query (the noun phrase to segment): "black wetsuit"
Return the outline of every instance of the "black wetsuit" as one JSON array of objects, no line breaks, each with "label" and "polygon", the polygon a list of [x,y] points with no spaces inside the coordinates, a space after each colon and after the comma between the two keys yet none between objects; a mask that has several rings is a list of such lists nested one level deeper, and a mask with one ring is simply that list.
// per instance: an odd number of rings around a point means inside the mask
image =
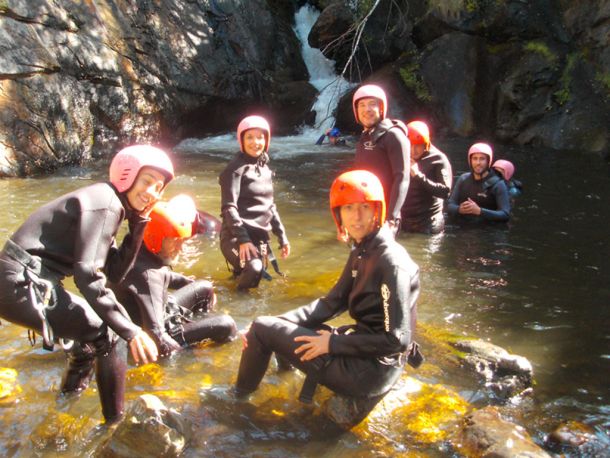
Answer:
[{"label": "black wetsuit", "polygon": [[442,232],[444,228],[443,203],[450,193],[452,184],[452,168],[446,155],[432,145],[417,162],[419,173],[411,177],[408,192],[402,210],[401,229],[406,232],[416,232],[434,234]]},{"label": "black wetsuit", "polygon": [[[115,420],[122,413],[126,362],[117,356],[115,333],[128,341],[140,331],[106,284],[106,275],[116,281],[120,281],[129,269],[141,244],[143,231],[148,220],[129,210],[125,194],[119,194],[110,183],[98,183],[62,196],[36,210],[10,238],[0,255],[0,317],[40,333],[44,332],[43,320],[31,300],[31,294],[39,294],[41,289],[34,286],[38,279],[48,280],[52,283],[51,307],[46,310],[46,319],[56,338],[74,339],[75,343],[68,355],[69,363],[62,385],[63,392],[80,390],[87,386],[95,362],[97,382],[105,420]],[[121,223],[127,216],[130,229],[119,250],[114,247],[115,237]],[[60,282],[66,276],[72,276],[84,299],[67,291]]]},{"label": "black wetsuit", "polygon": [[262,258],[266,255],[260,251],[267,250],[269,241],[269,229],[277,236],[280,248],[288,244],[285,230],[274,202],[272,178],[273,173],[267,165],[268,157],[265,152],[257,158],[240,152],[233,159],[219,176],[221,191],[221,211],[223,222],[220,236],[222,253],[232,268],[235,275],[239,275],[238,287],[242,289],[257,287],[263,274],[263,262],[261,258],[252,259],[243,266],[240,265],[239,244],[250,242],[256,246]]},{"label": "black wetsuit", "polygon": [[[395,241],[390,230],[384,227],[367,237],[353,248],[339,280],[326,296],[278,317],[260,317],[253,322],[247,335],[247,345],[242,354],[236,386],[237,394],[246,394],[256,389],[264,375],[273,352],[302,371],[319,383],[342,395],[367,398],[379,396],[387,392],[400,376],[405,360],[404,355],[412,340],[416,317],[416,302],[419,292],[419,270],[404,248]],[[329,353],[303,363],[293,351],[303,343],[293,341],[299,335],[317,336],[316,330],[326,328],[323,323],[347,311],[356,324],[340,327],[330,337]]]},{"label": "black wetsuit", "polygon": [[[494,171],[490,170],[488,174],[482,179],[476,180],[471,172],[464,173],[457,180],[449,198],[447,210],[450,216],[458,219],[458,221],[479,222],[483,221],[492,222],[507,222],[510,218],[511,207],[508,190],[504,181]],[[469,198],[474,201],[481,209],[481,215],[476,215],[460,214],[458,210],[460,204]]]},{"label": "black wetsuit", "polygon": [[[110,285],[117,297],[125,307],[134,322],[140,325],[151,334],[162,356],[180,348],[207,339],[219,342],[228,340],[236,334],[236,326],[232,318],[227,315],[211,316],[202,317],[196,320],[191,320],[192,312],[211,312],[214,291],[211,282],[203,280],[195,281],[181,274],[175,272],[158,256],[150,251],[143,244],[133,267],[122,282]],[[170,296],[169,289],[175,290]]]},{"label": "black wetsuit", "polygon": [[384,119],[374,127],[363,132],[356,146],[355,168],[368,170],[377,176],[381,182],[384,190],[387,207],[387,220],[399,220],[401,216],[401,211],[409,186],[410,144],[406,135],[406,130],[405,126],[389,119]]}]

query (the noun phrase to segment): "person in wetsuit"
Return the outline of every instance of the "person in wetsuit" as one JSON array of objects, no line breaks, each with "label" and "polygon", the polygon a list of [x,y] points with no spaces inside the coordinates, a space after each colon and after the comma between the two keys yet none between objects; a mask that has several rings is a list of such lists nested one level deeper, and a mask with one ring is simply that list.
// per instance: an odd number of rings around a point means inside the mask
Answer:
[{"label": "person in wetsuit", "polygon": [[[381,397],[388,391],[401,375],[408,351],[416,348],[412,340],[416,319],[416,302],[419,292],[419,269],[402,246],[396,242],[390,228],[382,224],[385,219],[385,205],[383,188],[377,177],[365,169],[342,173],[333,183],[330,192],[330,208],[338,230],[345,240],[353,243],[347,262],[339,279],[327,295],[309,304],[275,317],[259,317],[255,319],[244,336],[244,346],[234,392],[241,398],[257,389],[266,371],[272,354],[285,364],[289,363],[308,375],[300,399],[306,402],[312,398],[316,384],[322,384],[340,395],[367,399]],[[335,329],[324,323],[347,311],[356,323]]]},{"label": "person in wetsuit", "polygon": [[405,200],[409,186],[410,145],[407,136],[407,129],[404,123],[387,118],[388,104],[386,95],[381,87],[374,85],[364,85],[354,92],[353,99],[353,111],[357,122],[363,126],[363,131],[356,145],[354,168],[368,170],[379,178],[385,191],[385,201],[388,207],[387,214],[388,224],[396,235],[400,227],[401,209]]},{"label": "person in wetsuit", "polygon": [[[218,342],[228,341],[236,335],[236,324],[229,315],[206,316],[194,318],[194,313],[211,311],[217,301],[211,281],[196,280],[173,271],[171,267],[181,252],[183,243],[199,231],[196,227],[198,212],[190,196],[179,195],[166,202],[158,202],[153,209],[143,237],[144,242],[141,247],[133,267],[122,282],[111,286],[117,297],[127,310],[133,321],[147,331],[156,343],[160,356],[166,356],[187,346],[209,339]],[[173,290],[170,296],[169,289]]]},{"label": "person in wetsuit", "polygon": [[273,259],[269,239],[269,230],[277,236],[282,258],[288,257],[290,253],[290,245],[278,211],[274,201],[272,178],[273,174],[268,165],[269,159],[270,128],[268,122],[260,116],[248,116],[239,123],[237,133],[240,151],[220,174],[222,227],[220,236],[221,250],[238,281],[238,289],[245,290],[258,287],[260,281],[266,270],[267,261]]},{"label": "person in wetsuit", "polygon": [[411,146],[410,182],[406,199],[401,211],[401,229],[406,232],[412,232],[430,234],[436,234],[444,231],[443,205],[451,190],[452,182],[452,168],[446,155],[431,143],[428,125],[421,121],[412,121],[407,125],[408,131],[408,136]]},{"label": "person in wetsuit", "polygon": [[[61,196],[36,210],[7,241],[0,255],[0,317],[42,335],[45,348],[51,349],[56,339],[69,339],[74,341],[68,351],[68,366],[61,383],[61,393],[77,392],[86,388],[94,370],[104,418],[107,423],[118,421],[123,415],[126,362],[116,351],[117,336],[127,341],[134,361],[145,363],[156,360],[158,352],[153,341],[139,326],[135,325],[107,285],[107,279],[120,283],[131,267],[141,244],[144,230],[151,209],[174,176],[173,165],[164,151],[147,145],[134,145],[121,150],[113,159],[110,166],[110,182],[97,183]],[[119,249],[115,245],[115,238],[121,224],[127,218],[129,230]],[[63,288],[62,279],[72,276],[83,298]]]},{"label": "person in wetsuit", "polygon": [[469,148],[468,155],[468,161],[471,171],[463,174],[457,180],[449,198],[447,208],[449,215],[458,221],[481,222],[507,222],[510,218],[511,208],[508,190],[503,179],[496,174],[491,168],[493,153],[491,146],[485,143],[476,143]]},{"label": "person in wetsuit", "polygon": [[492,168],[503,178],[508,189],[509,195],[511,198],[511,203],[514,203],[514,199],[522,194],[523,188],[522,183],[518,180],[514,179],[515,166],[510,161],[502,159],[498,159],[493,163]]}]

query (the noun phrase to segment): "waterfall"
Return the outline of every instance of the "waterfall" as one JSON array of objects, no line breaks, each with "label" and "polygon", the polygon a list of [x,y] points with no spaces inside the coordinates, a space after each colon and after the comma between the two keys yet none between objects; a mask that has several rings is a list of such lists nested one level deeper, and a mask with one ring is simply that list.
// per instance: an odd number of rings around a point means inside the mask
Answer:
[{"label": "waterfall", "polygon": [[340,76],[336,75],[334,61],[326,58],[320,50],[309,46],[307,38],[320,13],[312,5],[306,4],[298,10],[295,16],[295,25],[294,30],[301,44],[302,56],[310,76],[310,83],[320,92],[312,108],[316,113],[314,128],[309,127],[303,128],[302,135],[308,138],[316,138],[328,129],[334,126],[335,119],[333,115],[341,96],[351,87],[350,83]]}]

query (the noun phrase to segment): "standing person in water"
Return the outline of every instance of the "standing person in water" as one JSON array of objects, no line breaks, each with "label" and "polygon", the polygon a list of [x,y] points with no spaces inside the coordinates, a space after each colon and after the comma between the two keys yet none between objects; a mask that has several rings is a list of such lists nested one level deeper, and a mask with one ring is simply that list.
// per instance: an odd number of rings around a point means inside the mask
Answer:
[{"label": "standing person in water", "polygon": [[400,225],[401,211],[409,186],[410,145],[406,134],[408,128],[401,122],[387,118],[388,104],[386,95],[381,87],[374,85],[363,85],[353,94],[353,110],[356,120],[364,129],[356,146],[355,163],[353,168],[369,170],[379,178],[385,191],[385,200],[387,204],[387,221],[394,234],[398,232]]},{"label": "standing person in water", "polygon": [[[199,312],[210,313],[217,302],[212,283],[205,280],[196,280],[173,271],[171,267],[175,262],[182,250],[183,243],[198,232],[197,223],[197,212],[194,202],[189,196],[179,195],[166,202],[158,202],[153,209],[143,237],[144,242],[139,252],[133,267],[121,283],[112,285],[112,289],[135,323],[141,326],[151,335],[157,346],[160,355],[166,356],[173,352],[206,339],[211,339],[216,342],[225,342],[236,335],[236,324],[229,315],[206,316],[195,319],[192,314]],[[174,290],[170,295],[169,289]]]},{"label": "standing person in water", "polygon": [[522,183],[518,180],[514,179],[515,166],[510,161],[502,159],[498,159],[493,163],[492,168],[503,178],[508,189],[509,195],[514,204],[514,198],[520,196],[522,192],[523,188]]},{"label": "standing person in water", "polygon": [[274,259],[269,243],[269,230],[277,236],[282,258],[288,257],[290,253],[290,246],[274,200],[274,196],[272,178],[273,174],[268,165],[269,159],[268,153],[271,135],[268,122],[262,116],[248,116],[238,124],[237,135],[240,151],[227,166],[219,177],[221,189],[221,213],[223,222],[220,237],[222,253],[230,265],[234,275],[238,278],[238,289],[244,290],[257,287],[265,271],[268,260]]},{"label": "standing person in water", "polygon": [[451,190],[452,182],[452,168],[446,155],[431,143],[429,129],[426,123],[419,121],[412,121],[407,125],[408,131],[408,136],[411,146],[410,184],[405,202],[402,208],[402,214],[401,227],[403,231],[430,234],[436,234],[444,231],[443,205]]},{"label": "standing person in water", "polygon": [[[335,180],[330,189],[330,208],[338,230],[345,240],[354,244],[339,280],[327,295],[309,304],[276,317],[259,317],[250,326],[244,337],[244,346],[235,389],[238,396],[244,396],[257,389],[267,369],[271,355],[275,352],[279,361],[288,362],[308,375],[300,399],[306,402],[310,400],[318,383],[344,396],[368,399],[380,397],[387,392],[401,375],[408,351],[416,347],[411,345],[416,319],[416,302],[419,292],[419,269],[402,246],[396,242],[389,228],[382,224],[385,219],[385,205],[383,188],[377,177],[364,169],[344,173]],[[356,323],[334,329],[324,323],[347,311]]]},{"label": "standing person in water", "polygon": [[[116,282],[121,281],[131,267],[141,244],[149,213],[174,175],[173,165],[164,151],[148,145],[135,145],[122,150],[114,157],[110,166],[110,181],[90,185],[60,197],[36,210],[7,241],[0,255],[0,317],[43,335],[44,346],[51,349],[56,338],[74,340],[68,352],[68,367],[61,384],[62,393],[79,392],[87,387],[94,368],[103,415],[108,424],[119,420],[123,415],[126,363],[116,352],[117,335],[126,341],[136,364],[157,360],[157,350],[153,340],[139,327],[133,323],[106,283],[108,278]],[[129,231],[119,249],[114,244],[117,231],[125,218],[129,223]],[[64,289],[62,279],[72,276],[83,298]]]},{"label": "standing person in water", "polygon": [[449,215],[461,221],[488,222],[507,222],[510,217],[511,208],[508,190],[503,179],[496,174],[491,168],[493,153],[491,146],[485,143],[476,143],[469,148],[468,155],[468,163],[471,171],[461,175],[456,182],[448,201],[448,211]]}]

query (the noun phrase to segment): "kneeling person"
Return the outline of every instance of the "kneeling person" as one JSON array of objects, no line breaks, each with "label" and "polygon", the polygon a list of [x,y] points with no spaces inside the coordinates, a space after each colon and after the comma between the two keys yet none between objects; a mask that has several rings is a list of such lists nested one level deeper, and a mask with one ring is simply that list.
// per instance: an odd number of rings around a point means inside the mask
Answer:
[{"label": "kneeling person", "polygon": [[[330,193],[330,208],[340,233],[354,245],[339,280],[327,295],[306,305],[277,317],[259,317],[253,322],[244,338],[244,345],[236,385],[236,395],[242,396],[256,390],[266,371],[271,355],[275,352],[279,361],[288,362],[308,375],[301,396],[301,401],[309,401],[318,382],[344,397],[375,398],[388,392],[401,375],[408,351],[413,348],[412,342],[416,313],[416,302],[419,292],[419,269],[401,245],[396,242],[390,229],[382,224],[385,220],[385,204],[383,188],[378,178],[368,171],[356,170],[341,174],[333,183]],[[334,329],[324,323],[347,311],[356,323]]]},{"label": "kneeling person", "polygon": [[[113,290],[134,321],[150,333],[162,356],[208,338],[220,343],[229,340],[236,335],[236,325],[229,315],[206,316],[197,320],[192,320],[193,312],[210,312],[215,305],[216,297],[211,282],[203,280],[196,281],[172,270],[170,266],[180,253],[184,242],[196,232],[197,211],[191,198],[184,195],[174,197],[170,202],[161,202],[155,205],[144,233],[144,243],[139,252],[134,266],[122,283],[112,285]],[[169,289],[174,289],[173,294],[169,294]]]}]

